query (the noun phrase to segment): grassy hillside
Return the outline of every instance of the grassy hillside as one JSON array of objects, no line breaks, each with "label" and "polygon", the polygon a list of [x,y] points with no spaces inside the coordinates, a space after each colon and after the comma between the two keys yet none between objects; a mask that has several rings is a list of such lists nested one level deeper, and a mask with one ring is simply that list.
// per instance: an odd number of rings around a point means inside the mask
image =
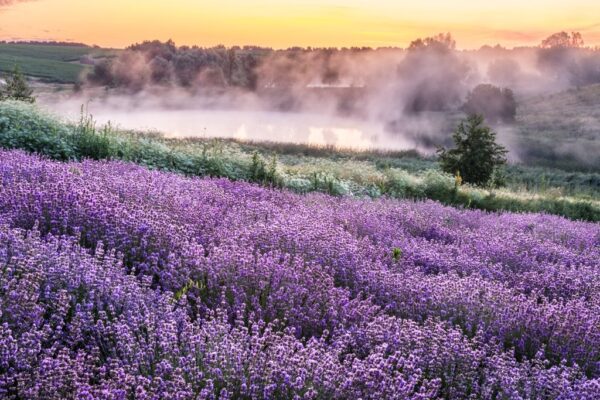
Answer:
[{"label": "grassy hillside", "polygon": [[[414,151],[364,151],[346,150],[333,147],[302,145],[303,144],[230,141],[223,141],[223,146],[239,146],[242,152],[249,153],[258,152],[267,159],[277,156],[279,162],[291,169],[312,165],[324,169],[324,164],[337,165],[340,177],[347,173],[350,166],[344,164],[351,162],[361,164],[360,172],[353,172],[370,174],[368,171],[376,171],[401,170],[412,175],[420,175],[430,170],[438,170],[438,164],[435,158],[422,156]],[[503,179],[508,189],[514,192],[557,193],[570,196],[594,198],[600,196],[600,173],[594,172],[567,171],[562,169],[518,164],[510,164],[505,167]],[[172,145],[188,146],[199,140],[189,140],[182,142],[178,140],[171,140]],[[328,170],[333,171],[329,166]]]},{"label": "grassy hillside", "polygon": [[10,72],[17,64],[25,74],[37,78],[52,82],[65,83],[76,83],[83,72],[92,68],[89,66],[81,63],[82,57],[97,58],[109,56],[112,54],[112,50],[99,49],[83,46],[64,46],[46,45],[12,44],[9,43],[5,44],[0,44],[0,72]]},{"label": "grassy hillside", "polygon": [[558,166],[564,168],[580,168],[586,166],[591,169],[600,170],[600,105],[600,85],[593,85],[558,93],[526,99],[519,104],[516,128],[516,137],[518,146],[522,152],[522,157],[537,165]]},{"label": "grassy hillside", "polygon": [[239,180],[258,182],[270,186],[285,188],[302,193],[317,191],[338,195],[424,199],[429,198],[448,204],[470,208],[534,212],[542,211],[575,219],[600,221],[600,173],[568,172],[541,168],[533,169],[516,166],[509,167],[506,173],[507,187],[502,189],[483,189],[465,185],[457,187],[453,178],[440,172],[435,160],[421,158],[413,152],[396,153],[339,151],[329,148],[315,148],[310,146],[239,142],[228,140],[185,140],[165,139],[158,134],[147,134],[114,130],[110,126],[97,128],[91,119],[84,115],[78,124],[65,123],[41,112],[33,106],[12,102],[0,103],[0,147],[21,149],[42,154],[57,160],[100,159],[114,159],[134,162],[151,168],[198,176],[216,176]]}]

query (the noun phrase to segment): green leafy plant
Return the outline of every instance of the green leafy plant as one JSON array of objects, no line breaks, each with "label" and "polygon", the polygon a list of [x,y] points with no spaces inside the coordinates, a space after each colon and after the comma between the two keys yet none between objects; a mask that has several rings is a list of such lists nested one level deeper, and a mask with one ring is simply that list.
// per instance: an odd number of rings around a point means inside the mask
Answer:
[{"label": "green leafy plant", "polygon": [[88,113],[82,105],[80,119],[73,133],[74,142],[80,157],[98,160],[112,158],[111,140],[110,136],[111,126],[107,125],[100,129],[98,129],[92,115]]},{"label": "green leafy plant", "polygon": [[8,77],[5,84],[0,89],[0,100],[12,100],[21,101],[29,103],[35,103],[35,98],[33,95],[33,90],[29,86],[24,76],[16,64],[12,72]]},{"label": "green leafy plant", "polygon": [[401,248],[395,247],[392,251],[392,257],[395,262],[397,262],[402,258],[403,252]]},{"label": "green leafy plant", "polygon": [[451,149],[440,148],[438,152],[441,166],[443,171],[452,174],[459,173],[464,182],[484,186],[489,183],[495,170],[499,167],[506,164],[506,156],[507,150],[502,146],[496,143],[496,134],[492,129],[484,124],[484,119],[481,115],[475,114],[468,117],[465,121],[461,121],[453,135],[453,139],[455,147]]}]

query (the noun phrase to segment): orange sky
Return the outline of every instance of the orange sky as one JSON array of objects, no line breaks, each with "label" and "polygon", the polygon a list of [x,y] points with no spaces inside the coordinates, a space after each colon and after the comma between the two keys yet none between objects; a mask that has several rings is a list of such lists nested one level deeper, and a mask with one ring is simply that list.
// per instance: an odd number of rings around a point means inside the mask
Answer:
[{"label": "orange sky", "polygon": [[79,41],[109,47],[121,47],[146,39],[174,40],[178,44],[195,44],[206,46],[219,44],[232,45],[254,44],[279,48],[295,45],[304,46],[406,46],[414,38],[442,32],[452,32],[461,48],[475,48],[485,44],[501,44],[507,46],[538,44],[543,38],[554,32],[564,30],[576,30],[581,32],[589,45],[600,45],[600,0],[504,0],[500,1],[444,0],[397,1],[387,0],[175,0],[164,1],[156,0],[0,0],[0,39],[11,40],[23,39]]}]

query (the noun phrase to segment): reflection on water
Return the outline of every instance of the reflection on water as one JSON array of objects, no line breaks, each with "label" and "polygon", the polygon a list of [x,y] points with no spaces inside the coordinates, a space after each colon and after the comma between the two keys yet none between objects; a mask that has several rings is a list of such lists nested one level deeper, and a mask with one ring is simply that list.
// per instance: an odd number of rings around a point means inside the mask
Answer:
[{"label": "reflection on water", "polygon": [[[415,148],[414,142],[400,134],[387,132],[384,123],[351,118],[309,113],[291,113],[271,111],[212,110],[202,109],[158,109],[139,108],[127,109],[109,108],[90,103],[87,108],[97,122],[103,124],[109,122],[118,127],[126,129],[158,131],[171,138],[195,137],[206,138],[219,137],[245,140],[287,142],[317,145],[330,145],[360,149],[371,148],[398,150]],[[69,118],[77,118],[80,110],[72,103],[47,103],[46,107],[62,116]]]}]

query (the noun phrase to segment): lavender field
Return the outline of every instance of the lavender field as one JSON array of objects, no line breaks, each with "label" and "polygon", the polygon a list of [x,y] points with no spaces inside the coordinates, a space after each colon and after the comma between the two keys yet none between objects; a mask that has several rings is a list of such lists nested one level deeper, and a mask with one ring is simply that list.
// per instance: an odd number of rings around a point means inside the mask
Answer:
[{"label": "lavender field", "polygon": [[19,152],[0,151],[0,398],[19,399],[597,399],[600,391],[600,225],[540,214],[487,213],[446,207],[432,201],[364,200],[315,194],[301,195],[223,179],[193,179],[118,162],[57,163]]}]

